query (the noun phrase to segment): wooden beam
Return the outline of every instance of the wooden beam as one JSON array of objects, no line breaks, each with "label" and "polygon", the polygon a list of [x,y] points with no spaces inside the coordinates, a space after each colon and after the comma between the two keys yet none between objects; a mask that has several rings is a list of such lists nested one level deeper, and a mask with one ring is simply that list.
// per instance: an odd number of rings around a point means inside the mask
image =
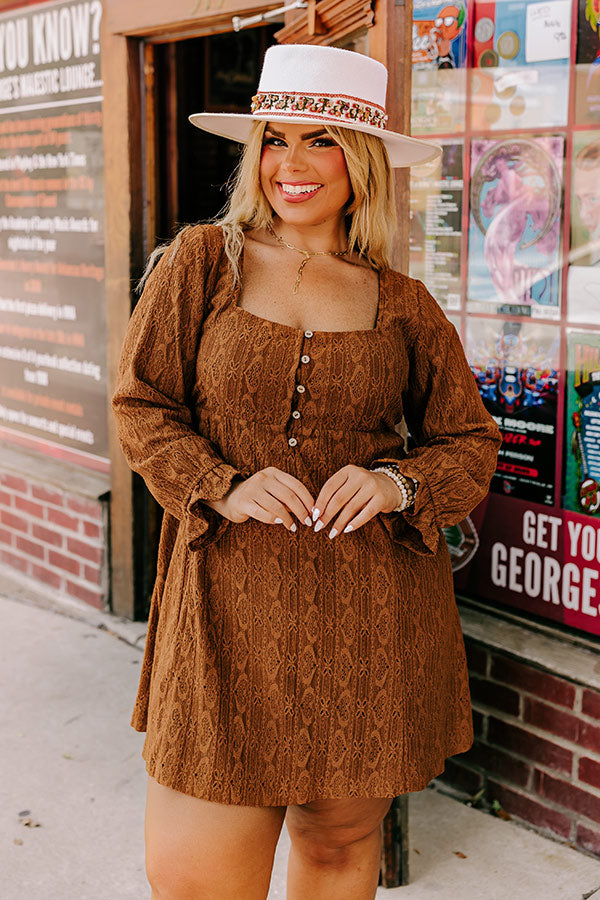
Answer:
[{"label": "wooden beam", "polygon": [[283,4],[278,0],[267,2],[260,0],[169,0],[169,4],[161,0],[104,0],[104,16],[108,30],[114,34],[135,35],[147,37],[176,34],[182,37],[197,33],[205,28],[220,27],[223,31],[223,24],[228,24],[228,30],[232,30],[231,21],[233,15],[244,17],[268,10],[275,9]]}]

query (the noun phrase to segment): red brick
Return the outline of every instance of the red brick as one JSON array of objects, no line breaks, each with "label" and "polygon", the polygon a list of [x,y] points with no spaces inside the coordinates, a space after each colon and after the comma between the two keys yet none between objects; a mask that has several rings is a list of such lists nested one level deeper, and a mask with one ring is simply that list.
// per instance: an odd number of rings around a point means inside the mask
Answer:
[{"label": "red brick", "polygon": [[56,532],[37,524],[33,524],[32,529],[32,535],[37,539],[47,544],[54,546],[61,546],[63,542],[63,537],[60,533]]},{"label": "red brick", "polygon": [[579,726],[578,743],[597,754],[600,754],[600,727],[595,726],[580,719]]},{"label": "red brick", "polygon": [[63,495],[57,491],[52,491],[44,487],[37,485],[33,485],[31,490],[32,496],[36,499],[43,501],[41,502],[52,504],[56,506],[63,506]]},{"label": "red brick", "polygon": [[5,550],[0,550],[0,562],[23,573],[27,573],[29,566],[28,561],[23,558],[16,555]]},{"label": "red brick", "polygon": [[481,741],[476,741],[471,749],[461,756],[469,763],[499,776],[522,788],[527,785],[531,770],[529,765],[523,761],[514,757],[500,749],[490,746]]},{"label": "red brick", "polygon": [[600,789],[600,763],[586,757],[582,757],[579,762],[578,776],[580,780]]},{"label": "red brick", "polygon": [[6,473],[2,473],[0,476],[0,484],[3,486],[22,493],[27,493],[27,481],[23,478]]},{"label": "red brick", "polygon": [[44,556],[44,551],[43,547],[36,543],[25,538],[18,536],[16,539],[16,548],[28,555],[42,560]]},{"label": "red brick", "polygon": [[544,805],[521,792],[514,791],[492,780],[488,780],[488,800],[497,800],[505,811],[526,821],[540,828],[548,829],[564,838],[569,838],[571,830],[571,819],[566,815]]},{"label": "red brick", "polygon": [[70,574],[79,576],[81,567],[79,561],[58,552],[51,550],[49,553],[48,561],[50,565],[70,573]]},{"label": "red brick", "polygon": [[482,736],[484,728],[485,718],[484,714],[476,710],[472,710],[473,722],[474,736]]},{"label": "red brick", "polygon": [[83,525],[84,533],[86,537],[97,540],[100,539],[102,533],[100,526],[94,523],[84,520]]},{"label": "red brick", "polygon": [[485,649],[469,641],[465,641],[465,646],[469,671],[485,676],[487,672],[487,662],[488,654]]},{"label": "red brick", "polygon": [[579,848],[600,856],[600,832],[588,828],[582,825],[577,825],[576,844]]},{"label": "red brick", "polygon": [[15,505],[17,509],[30,515],[38,518],[43,519],[44,515],[44,507],[41,505],[25,498],[16,495],[15,500]]},{"label": "red brick", "polygon": [[6,511],[0,509],[0,521],[6,526],[11,529],[24,532],[28,532],[28,522],[20,517]]},{"label": "red brick", "polygon": [[519,694],[510,688],[489,681],[472,676],[469,680],[471,695],[472,699],[475,703],[493,707],[515,716],[519,715]]},{"label": "red brick", "polygon": [[531,733],[524,729],[490,716],[488,727],[488,741],[492,744],[497,744],[519,755],[541,763],[547,766],[567,773],[571,772],[573,755],[571,751],[545,739]]},{"label": "red brick", "polygon": [[537,793],[555,803],[600,823],[600,796],[592,794],[580,788],[552,776],[545,772],[534,770],[534,783]]},{"label": "red brick", "polygon": [[13,534],[9,531],[4,529],[0,529],[0,542],[9,545],[13,545]]},{"label": "red brick", "polygon": [[43,583],[52,587],[57,590],[61,589],[62,579],[58,574],[38,565],[33,564],[31,572],[32,576]]},{"label": "red brick", "polygon": [[574,716],[526,696],[524,708],[524,720],[555,735],[571,740],[576,741],[579,728],[579,720]]},{"label": "red brick", "polygon": [[48,507],[47,514],[48,521],[53,523],[63,528],[74,531],[78,531],[79,520],[60,511]]},{"label": "red brick", "polygon": [[73,582],[67,581],[66,587],[67,593],[99,609],[103,608],[102,598],[101,594],[81,586]]},{"label": "red brick", "polygon": [[83,576],[85,580],[97,586],[101,586],[102,582],[102,574],[101,570],[95,567],[86,565],[84,567],[84,572]]},{"label": "red brick", "polygon": [[458,763],[455,759],[450,758],[446,760],[445,769],[443,773],[436,777],[443,782],[451,785],[458,790],[471,797],[477,793],[483,785],[483,775],[469,768]]},{"label": "red brick", "polygon": [[88,544],[74,538],[69,537],[67,540],[67,549],[72,553],[78,556],[80,556],[98,565],[100,565],[102,561],[102,549]]},{"label": "red brick", "polygon": [[90,501],[72,497],[68,497],[66,500],[66,505],[69,510],[79,514],[98,521],[102,521],[102,507],[100,501]]},{"label": "red brick", "polygon": [[0,504],[6,507],[10,507],[12,505],[12,501],[13,495],[9,494],[9,493],[4,491],[0,491]]},{"label": "red brick", "polygon": [[595,718],[600,719],[600,694],[584,688],[582,696],[582,712],[585,714]]},{"label": "red brick", "polygon": [[503,656],[492,655],[490,678],[516,686],[521,690],[534,694],[557,704],[572,708],[575,700],[575,687],[568,682],[529,666]]}]

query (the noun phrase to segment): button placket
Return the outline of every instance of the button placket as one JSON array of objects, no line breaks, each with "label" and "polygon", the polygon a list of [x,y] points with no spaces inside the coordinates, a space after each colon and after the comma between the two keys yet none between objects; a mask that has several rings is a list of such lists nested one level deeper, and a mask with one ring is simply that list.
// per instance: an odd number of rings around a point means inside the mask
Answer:
[{"label": "button placket", "polygon": [[[306,386],[302,382],[295,385],[295,394],[300,395],[297,399],[298,403],[306,391]],[[311,362],[311,358],[309,354],[303,351],[301,347],[300,363],[305,366]],[[294,421],[299,423],[302,415],[299,409],[292,409],[291,416]],[[298,438],[293,435],[290,435],[287,440],[289,447],[293,448],[298,445]],[[312,338],[315,333],[310,330],[306,330],[304,333],[304,338],[308,340]]]}]

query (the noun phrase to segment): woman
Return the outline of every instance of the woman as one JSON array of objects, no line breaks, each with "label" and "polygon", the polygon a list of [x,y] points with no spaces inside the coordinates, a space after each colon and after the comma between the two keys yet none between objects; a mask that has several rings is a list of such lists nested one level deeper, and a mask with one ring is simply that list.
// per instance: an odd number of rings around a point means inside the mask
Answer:
[{"label": "woman", "polygon": [[[165,511],[144,665],[133,725],[147,734],[144,751],[149,777],[146,824],[147,866],[155,900],[265,900],[275,849],[284,817],[291,837],[287,900],[366,900],[375,896],[380,857],[380,824],[394,795],[421,789],[444,768],[445,757],[468,749],[473,739],[464,646],[453,595],[449,555],[439,528],[461,520],[485,495],[495,464],[499,433],[482,405],[455,331],[422,285],[388,268],[395,213],[390,167],[425,160],[438,152],[428,144],[384,131],[385,67],[357,54],[323,47],[287,46],[268,50],[252,116],[193,115],[194,124],[248,142],[228,211],[219,225],[198,226],[182,231],[150,276],[127,333],[114,402],[123,449]],[[404,416],[417,445],[409,454],[395,426]]]}]

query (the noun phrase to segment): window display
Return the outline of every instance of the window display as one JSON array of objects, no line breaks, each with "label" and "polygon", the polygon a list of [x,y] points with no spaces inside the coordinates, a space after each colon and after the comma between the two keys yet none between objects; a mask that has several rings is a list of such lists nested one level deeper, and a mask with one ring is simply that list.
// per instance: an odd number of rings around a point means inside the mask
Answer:
[{"label": "window display", "polygon": [[413,30],[413,132],[428,135],[443,146],[441,161],[411,171],[411,274],[425,282],[460,333],[484,403],[499,425],[504,438],[489,496],[466,521],[445,531],[458,590],[494,605],[508,605],[584,631],[600,634],[600,153],[600,11],[597,0],[473,0],[452,9],[424,1],[415,3]]}]

